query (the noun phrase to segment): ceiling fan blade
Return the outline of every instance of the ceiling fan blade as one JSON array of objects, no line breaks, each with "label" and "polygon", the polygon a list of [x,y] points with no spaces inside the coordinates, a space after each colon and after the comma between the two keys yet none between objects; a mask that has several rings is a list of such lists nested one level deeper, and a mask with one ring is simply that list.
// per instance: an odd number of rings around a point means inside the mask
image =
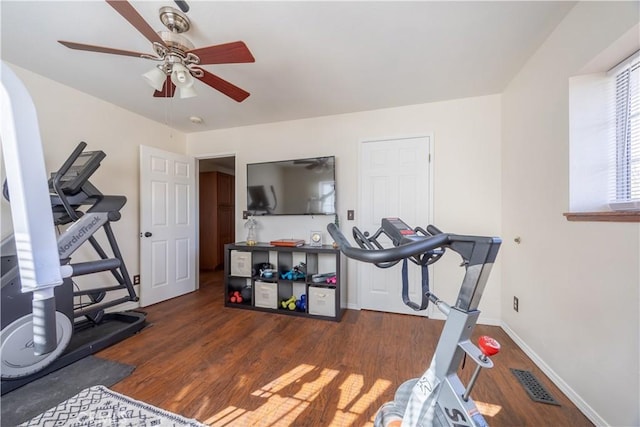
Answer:
[{"label": "ceiling fan blade", "polygon": [[239,41],[223,44],[199,48],[188,51],[200,57],[200,64],[214,64],[237,63],[245,63],[254,62],[256,61],[244,42]]},{"label": "ceiling fan blade", "polygon": [[195,77],[204,83],[230,97],[238,102],[241,102],[249,96],[250,94],[242,89],[221,78],[210,73],[203,69],[198,67],[193,67],[201,71],[204,73],[202,77]]},{"label": "ceiling fan blade", "polygon": [[58,42],[63,45],[71,49],[89,51],[103,53],[120,55],[147,58],[151,57],[151,55],[143,53],[123,50],[116,49],[105,47],[84,44],[66,41],[59,40]]},{"label": "ceiling fan blade", "polygon": [[174,85],[169,77],[171,76],[167,76],[167,78],[161,91],[155,91],[153,96],[156,97],[173,97],[175,93],[176,89],[175,83]]},{"label": "ceiling fan blade", "polygon": [[157,33],[132,6],[128,1],[122,0],[105,0],[111,6],[123,17],[151,42],[157,42],[164,46],[166,46],[164,42]]}]

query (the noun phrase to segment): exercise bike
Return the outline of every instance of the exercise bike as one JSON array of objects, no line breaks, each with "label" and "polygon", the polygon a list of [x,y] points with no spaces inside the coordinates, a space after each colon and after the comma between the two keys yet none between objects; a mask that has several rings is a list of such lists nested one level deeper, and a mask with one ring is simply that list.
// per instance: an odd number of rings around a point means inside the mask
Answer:
[{"label": "exercise bike", "polygon": [[[399,218],[383,218],[379,229],[372,235],[353,227],[353,238],[360,248],[353,247],[334,223],[326,227],[340,249],[347,257],[373,264],[381,268],[387,268],[402,262],[403,289],[402,296],[406,305],[416,310],[425,310],[431,301],[447,318],[430,366],[421,378],[407,381],[398,388],[393,402],[385,403],[377,413],[374,423],[376,427],[400,427],[463,426],[484,427],[488,425],[469,395],[482,369],[494,366],[489,357],[501,350],[498,342],[489,337],[481,336],[477,346],[469,340],[480,313],[477,309],[489,275],[502,241],[495,237],[465,236],[442,232],[434,226],[411,228]],[[455,304],[449,305],[430,291],[428,279],[428,266],[438,261],[447,250],[451,250],[461,255],[466,272]],[[422,300],[418,303],[409,300],[408,287],[407,260],[422,268]],[[466,355],[477,364],[469,382],[465,388],[456,372]],[[390,248],[384,248],[382,237],[389,239],[394,245]]]},{"label": "exercise bike", "polygon": [[[86,143],[80,143],[61,167],[47,181],[35,114],[28,92],[3,63],[2,82],[10,97],[2,99],[4,107],[8,102],[7,118],[3,117],[2,132],[7,178],[2,192],[11,205],[15,233],[0,242],[1,256],[1,300],[0,362],[1,394],[6,393],[132,335],[145,326],[145,314],[138,312],[106,312],[109,308],[138,299],[110,223],[121,219],[120,211],[127,201],[124,196],[104,195],[88,181],[106,155],[101,151],[85,151]],[[88,275],[108,271],[117,283],[113,285],[99,285],[86,290],[74,289],[73,277]],[[73,254],[86,243],[90,244],[99,259],[72,263]],[[110,256],[96,238],[99,231],[103,231],[110,250]],[[112,292],[125,290],[125,296],[109,298]],[[57,237],[54,227],[67,226]]]}]

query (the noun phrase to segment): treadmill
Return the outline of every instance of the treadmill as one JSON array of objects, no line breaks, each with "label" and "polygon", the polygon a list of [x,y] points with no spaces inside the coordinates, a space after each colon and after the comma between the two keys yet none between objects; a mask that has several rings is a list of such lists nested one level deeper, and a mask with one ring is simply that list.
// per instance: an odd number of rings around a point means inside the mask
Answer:
[{"label": "treadmill", "polygon": [[[146,326],[144,313],[136,311],[113,312],[108,309],[126,302],[139,301],[110,223],[121,219],[120,211],[126,203],[126,196],[102,194],[89,180],[106,156],[103,151],[85,151],[87,143],[81,142],[57,172],[52,173],[48,183],[54,224],[59,231],[57,242],[61,268],[72,272],[60,285],[55,287],[56,345],[54,350],[38,356],[34,350],[32,292],[22,292],[15,240],[13,234],[0,243],[1,303],[1,395],[11,391],[133,335]],[[116,283],[108,286],[102,285],[80,289],[73,282],[74,277],[99,273],[109,272]],[[88,243],[94,249],[96,260],[72,263],[74,252]],[[107,251],[95,236],[102,233],[108,245]],[[111,293],[124,290],[126,295],[109,299]],[[3,193],[7,201],[11,198],[5,181]]]}]

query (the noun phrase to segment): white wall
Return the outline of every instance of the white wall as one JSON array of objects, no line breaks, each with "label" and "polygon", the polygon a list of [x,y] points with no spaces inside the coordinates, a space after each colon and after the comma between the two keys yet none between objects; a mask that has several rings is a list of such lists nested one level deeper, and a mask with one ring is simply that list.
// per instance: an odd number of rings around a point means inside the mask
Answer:
[{"label": "white wall", "polygon": [[[130,275],[139,274],[139,145],[147,145],[170,151],[185,153],[185,135],[163,125],[55,82],[16,66],[9,64],[26,86],[31,95],[37,111],[47,172],[57,170],[81,140],[88,144],[87,150],[104,150],[106,157],[90,181],[104,194],[125,195],[128,201],[122,211],[122,219],[112,225]],[[1,198],[2,238],[12,233],[9,203]],[[87,278],[76,278],[80,282]]]},{"label": "white wall", "polygon": [[[618,426],[638,425],[640,421],[639,349],[640,223],[612,223],[568,222],[562,215],[569,207],[569,79],[639,20],[638,2],[579,2],[505,90],[502,97],[502,135],[503,233],[505,240],[502,251],[502,315],[506,328],[529,353],[564,389],[595,423]],[[520,310],[517,314],[511,308],[513,295],[519,296]],[[513,242],[515,236],[521,236],[523,242],[519,246]]]},{"label": "white wall", "polygon": [[601,72],[571,77],[569,81],[570,160],[570,199],[569,208],[571,212],[588,212],[609,210],[609,171],[610,163],[616,158],[609,155],[610,145],[615,143],[615,116],[611,111],[614,106],[612,99],[614,87],[606,76],[606,72]]},{"label": "white wall", "polygon": [[[481,97],[293,121],[275,123],[191,134],[187,136],[187,152],[199,158],[220,153],[234,153],[236,157],[236,240],[245,240],[246,234],[241,216],[242,206],[246,206],[246,163],[330,155],[336,155],[336,164],[338,208],[341,228],[348,236],[352,226],[357,225],[358,214],[356,210],[356,221],[346,221],[346,213],[348,209],[357,209],[358,191],[358,158],[359,146],[362,141],[434,134],[435,149],[434,223],[443,230],[463,234],[501,235],[500,116],[500,95]],[[334,217],[287,217],[259,217],[258,240],[265,241],[277,238],[299,238],[308,240],[310,230],[325,230],[324,241],[331,242],[325,227]],[[461,277],[460,261],[452,256],[435,265],[434,281],[440,297],[453,301],[459,289]],[[496,323],[500,317],[500,263],[498,262],[487,286],[480,308],[483,312],[482,321]],[[355,308],[359,307],[356,290],[358,283],[354,261],[348,261],[348,305]]]}]

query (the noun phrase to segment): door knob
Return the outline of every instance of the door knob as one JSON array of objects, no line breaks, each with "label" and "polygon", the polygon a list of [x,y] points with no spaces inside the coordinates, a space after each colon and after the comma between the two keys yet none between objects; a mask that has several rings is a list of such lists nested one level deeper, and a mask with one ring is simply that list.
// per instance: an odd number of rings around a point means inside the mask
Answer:
[{"label": "door knob", "polygon": [[147,232],[144,233],[144,236],[147,237],[151,237],[152,235],[152,233],[147,231]]}]

